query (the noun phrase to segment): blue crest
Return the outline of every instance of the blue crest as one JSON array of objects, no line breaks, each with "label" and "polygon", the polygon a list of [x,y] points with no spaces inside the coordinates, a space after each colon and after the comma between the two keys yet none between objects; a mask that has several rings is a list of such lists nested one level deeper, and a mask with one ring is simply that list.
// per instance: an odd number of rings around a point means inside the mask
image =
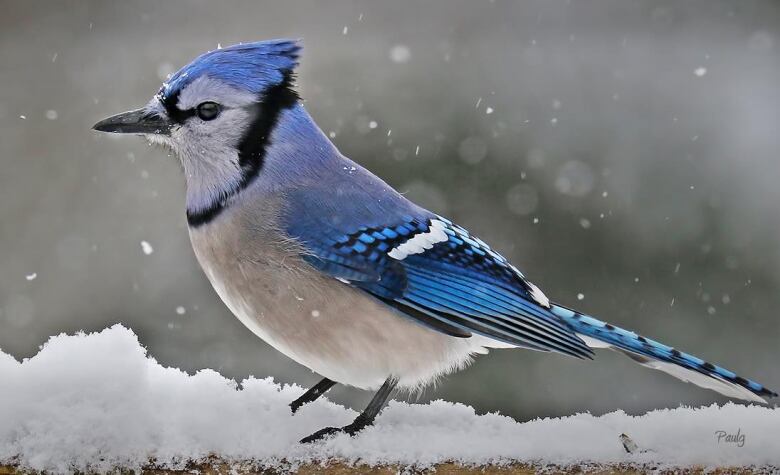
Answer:
[{"label": "blue crest", "polygon": [[203,75],[220,80],[236,88],[259,94],[268,88],[286,81],[298,63],[298,56],[302,46],[295,40],[277,39],[271,40],[233,45],[202,54],[189,64],[179,70],[164,84],[159,94],[163,100],[174,96],[194,80]]}]

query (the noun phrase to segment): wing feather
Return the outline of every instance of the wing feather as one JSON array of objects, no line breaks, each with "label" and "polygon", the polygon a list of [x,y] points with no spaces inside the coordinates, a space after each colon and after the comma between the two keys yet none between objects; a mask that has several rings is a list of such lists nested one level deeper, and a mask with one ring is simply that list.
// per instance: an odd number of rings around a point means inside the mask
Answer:
[{"label": "wing feather", "polygon": [[465,337],[476,334],[510,345],[545,351],[553,351],[581,358],[590,358],[593,352],[560,318],[551,312],[545,297],[513,266],[481,240],[473,237],[464,229],[439,216],[429,214],[418,216],[405,215],[389,223],[370,227],[362,226],[342,234],[328,233],[330,238],[314,235],[297,236],[310,252],[306,258],[315,268],[374,296],[403,314],[434,330],[456,337]]}]

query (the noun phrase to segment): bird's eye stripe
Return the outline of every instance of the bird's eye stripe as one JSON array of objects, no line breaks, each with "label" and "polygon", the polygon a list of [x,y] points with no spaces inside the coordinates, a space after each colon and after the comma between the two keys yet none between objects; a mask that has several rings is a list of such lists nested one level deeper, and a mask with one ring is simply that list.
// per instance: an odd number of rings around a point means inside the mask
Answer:
[{"label": "bird's eye stripe", "polygon": [[175,122],[179,124],[183,124],[187,119],[196,115],[195,109],[181,110],[175,107],[171,109],[173,110],[168,110],[168,114],[171,119]]}]

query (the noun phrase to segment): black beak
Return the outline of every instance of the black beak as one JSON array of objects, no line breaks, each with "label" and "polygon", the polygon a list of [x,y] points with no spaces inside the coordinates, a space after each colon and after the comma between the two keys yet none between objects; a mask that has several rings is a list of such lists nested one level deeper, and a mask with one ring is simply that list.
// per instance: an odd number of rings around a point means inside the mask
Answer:
[{"label": "black beak", "polygon": [[170,135],[171,125],[169,121],[157,114],[143,109],[137,109],[112,116],[100,121],[93,126],[94,130],[113,133],[142,134]]}]

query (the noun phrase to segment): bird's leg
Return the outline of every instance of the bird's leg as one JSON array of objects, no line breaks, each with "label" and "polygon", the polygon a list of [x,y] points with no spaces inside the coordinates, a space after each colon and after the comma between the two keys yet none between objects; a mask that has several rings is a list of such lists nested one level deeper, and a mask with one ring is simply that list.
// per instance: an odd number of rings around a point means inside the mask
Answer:
[{"label": "bird's leg", "polygon": [[301,396],[289,404],[290,407],[293,414],[296,413],[299,408],[306,404],[313,402],[326,392],[337,383],[327,378],[324,378],[308,390]]},{"label": "bird's leg", "polygon": [[318,431],[302,439],[300,443],[310,443],[332,434],[343,432],[352,436],[363,429],[373,424],[376,417],[385,405],[391,394],[398,383],[397,379],[391,376],[387,379],[374,396],[362,413],[358,415],[354,421],[346,426],[340,428],[328,427]]}]

